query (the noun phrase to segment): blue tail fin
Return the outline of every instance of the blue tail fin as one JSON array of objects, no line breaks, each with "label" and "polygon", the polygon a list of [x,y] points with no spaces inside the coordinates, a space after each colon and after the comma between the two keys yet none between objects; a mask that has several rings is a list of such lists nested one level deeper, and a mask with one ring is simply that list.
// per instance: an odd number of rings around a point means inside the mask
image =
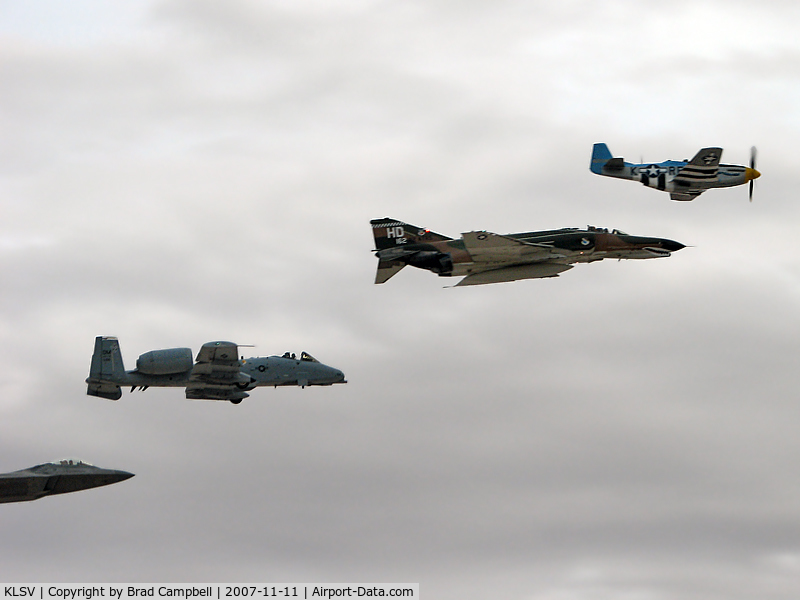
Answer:
[{"label": "blue tail fin", "polygon": [[595,143],[593,147],[592,158],[591,157],[590,169],[593,173],[602,174],[603,165],[608,161],[613,158],[613,156],[605,143]]}]

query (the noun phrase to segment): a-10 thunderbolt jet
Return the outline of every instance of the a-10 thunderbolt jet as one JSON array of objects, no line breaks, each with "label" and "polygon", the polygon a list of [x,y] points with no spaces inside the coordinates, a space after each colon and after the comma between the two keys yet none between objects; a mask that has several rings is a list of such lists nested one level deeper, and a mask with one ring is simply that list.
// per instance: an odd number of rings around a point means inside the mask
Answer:
[{"label": "a-10 thunderbolt jet", "polygon": [[574,263],[593,262],[605,259],[641,259],[665,257],[686,246],[678,242],[660,238],[632,236],[621,231],[590,227],[584,230],[573,228],[501,235],[484,231],[463,232],[461,239],[455,239],[390,218],[371,220],[376,247],[374,251],[379,260],[375,283],[384,283],[407,265],[431,271],[441,276],[466,276],[456,286],[478,285],[526,279],[553,277],[571,268]]},{"label": "a-10 thunderbolt jet", "polygon": [[9,473],[0,474],[0,503],[30,501],[49,495],[60,494],[113,484],[132,478],[134,474],[124,471],[99,468],[78,459],[64,459]]},{"label": "a-10 thunderbolt jet", "polygon": [[202,346],[194,363],[190,348],[175,348],[151,351],[138,356],[135,370],[125,371],[117,337],[97,337],[91,362],[87,394],[117,401],[122,395],[121,386],[130,386],[132,392],[137,388],[144,390],[150,387],[184,387],[187,399],[225,400],[237,405],[250,394],[246,392],[260,386],[325,386],[347,382],[342,371],[321,363],[309,354],[302,352],[299,358],[287,352],[282,356],[239,358],[237,344],[223,341],[209,342]]},{"label": "a-10 thunderbolt jet", "polygon": [[670,193],[670,199],[678,201],[690,201],[708,189],[738,186],[749,182],[749,197],[752,202],[754,180],[762,175],[756,169],[756,149],[751,147],[750,167],[745,166],[719,163],[724,149],[717,147],[702,148],[691,160],[677,161],[670,160],[658,163],[647,163],[637,164],[625,162],[621,157],[614,157],[605,143],[595,143],[589,169],[594,173],[605,176],[638,181],[647,187]]}]

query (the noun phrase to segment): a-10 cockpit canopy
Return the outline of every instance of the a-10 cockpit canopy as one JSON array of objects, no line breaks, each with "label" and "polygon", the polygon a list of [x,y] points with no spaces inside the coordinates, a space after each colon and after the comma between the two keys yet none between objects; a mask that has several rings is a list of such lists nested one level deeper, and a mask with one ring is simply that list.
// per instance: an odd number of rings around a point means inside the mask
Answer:
[{"label": "a-10 cockpit canopy", "polygon": [[[300,361],[313,362],[317,363],[320,362],[311,355],[304,351],[300,354]],[[297,360],[296,354],[287,352],[282,355],[281,358],[287,358]]]}]

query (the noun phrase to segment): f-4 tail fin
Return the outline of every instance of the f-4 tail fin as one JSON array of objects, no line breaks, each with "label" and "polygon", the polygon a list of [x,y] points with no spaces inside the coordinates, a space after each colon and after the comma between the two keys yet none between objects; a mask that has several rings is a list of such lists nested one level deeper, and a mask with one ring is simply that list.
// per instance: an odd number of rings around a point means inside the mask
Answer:
[{"label": "f-4 tail fin", "polygon": [[380,219],[375,219],[370,222],[373,232],[375,242],[376,250],[383,250],[409,244],[451,240],[452,238],[394,219],[387,217]]},{"label": "f-4 tail fin", "polygon": [[87,395],[95,396],[118,401],[122,394],[119,384],[125,379],[125,372],[118,341],[116,337],[107,337],[97,336],[95,342],[94,351],[92,357],[89,376],[86,381],[88,385]]}]

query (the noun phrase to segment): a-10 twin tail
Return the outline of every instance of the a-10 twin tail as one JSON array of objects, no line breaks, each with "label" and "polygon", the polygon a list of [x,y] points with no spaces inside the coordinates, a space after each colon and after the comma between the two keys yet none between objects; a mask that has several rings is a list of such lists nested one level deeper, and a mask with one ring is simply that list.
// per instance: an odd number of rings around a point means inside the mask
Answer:
[{"label": "a-10 twin tail", "polygon": [[191,348],[176,348],[150,351],[137,358],[136,370],[125,371],[117,337],[97,337],[91,363],[87,394],[117,401],[122,395],[121,386],[130,386],[132,391],[137,388],[144,390],[150,387],[184,387],[187,399],[225,400],[237,404],[250,395],[245,392],[260,386],[326,386],[346,382],[344,374],[338,369],[322,364],[304,351],[299,358],[287,352],[282,356],[239,358],[237,344],[230,342],[219,341],[204,343],[193,364]]},{"label": "a-10 twin tail", "polygon": [[584,230],[571,228],[501,235],[485,231],[475,231],[462,234],[461,239],[455,239],[387,217],[371,221],[376,248],[374,252],[379,260],[375,283],[384,283],[407,265],[431,271],[441,276],[464,276],[455,286],[478,285],[536,278],[554,277],[571,268],[574,263],[593,262],[605,259],[642,259],[666,257],[686,246],[668,239],[633,236],[618,230],[590,227]]},{"label": "a-10 twin tail", "polygon": [[749,197],[752,202],[754,180],[762,175],[756,169],[756,148],[751,148],[750,166],[721,164],[722,148],[714,147],[702,148],[691,160],[677,161],[670,160],[658,163],[644,163],[638,164],[626,162],[620,157],[614,157],[605,143],[595,143],[589,169],[594,173],[605,176],[637,181],[648,187],[669,193],[672,200],[689,202],[708,189],[738,186],[749,182]]}]

